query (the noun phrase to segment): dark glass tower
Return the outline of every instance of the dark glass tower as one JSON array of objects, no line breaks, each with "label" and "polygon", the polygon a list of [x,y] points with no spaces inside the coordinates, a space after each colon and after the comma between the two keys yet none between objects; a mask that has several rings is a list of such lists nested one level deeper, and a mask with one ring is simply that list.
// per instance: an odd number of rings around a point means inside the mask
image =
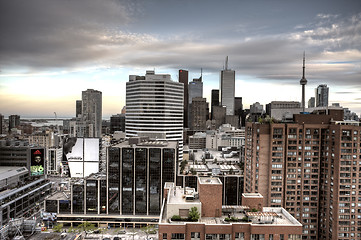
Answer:
[{"label": "dark glass tower", "polygon": [[219,90],[217,89],[212,89],[211,94],[211,116],[213,120],[213,107],[215,106],[219,106]]},{"label": "dark glass tower", "polygon": [[186,70],[181,70],[183,69],[179,70],[179,82],[184,84],[184,107],[183,112],[184,110],[183,119],[183,125],[186,129],[188,126],[188,103],[189,105],[188,98],[188,71]]}]

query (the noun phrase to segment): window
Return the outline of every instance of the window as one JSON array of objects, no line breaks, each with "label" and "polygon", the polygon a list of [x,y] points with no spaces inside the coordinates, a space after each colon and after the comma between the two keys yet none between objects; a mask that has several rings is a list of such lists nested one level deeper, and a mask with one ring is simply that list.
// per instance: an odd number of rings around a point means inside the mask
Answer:
[{"label": "window", "polygon": [[172,233],[172,239],[171,237],[172,240],[175,239],[180,240],[184,240],[185,238],[185,234],[183,233]]},{"label": "window", "polygon": [[163,233],[163,240],[166,240],[167,238],[167,233]]},{"label": "window", "polygon": [[295,234],[289,234],[288,236],[288,240],[301,240],[301,235]]},{"label": "window", "polygon": [[191,240],[195,240],[200,239],[200,232],[191,232]]},{"label": "window", "polygon": [[264,240],[265,238],[265,234],[252,234],[251,236],[251,240]]},{"label": "window", "polygon": [[245,238],[244,237],[244,233],[243,232],[241,233],[237,233],[236,231],[235,236],[235,240],[244,240]]}]

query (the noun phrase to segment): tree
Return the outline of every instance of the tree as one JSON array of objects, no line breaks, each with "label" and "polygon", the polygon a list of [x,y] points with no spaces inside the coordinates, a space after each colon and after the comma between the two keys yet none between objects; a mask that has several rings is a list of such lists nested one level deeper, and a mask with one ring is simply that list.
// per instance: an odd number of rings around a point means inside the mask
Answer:
[{"label": "tree", "polygon": [[147,236],[146,239],[149,239],[149,234],[152,234],[154,231],[154,227],[153,225],[149,225],[147,226],[142,228],[142,231],[147,234],[145,235]]},{"label": "tree", "polygon": [[198,221],[198,220],[200,217],[200,215],[198,211],[197,207],[192,207],[190,212],[189,213],[189,220],[194,221]]},{"label": "tree", "polygon": [[69,227],[68,230],[69,233],[72,233],[77,231],[78,230],[72,227]]},{"label": "tree", "polygon": [[54,226],[53,229],[54,232],[61,232],[63,227],[63,224],[58,224]]},{"label": "tree", "polygon": [[84,222],[79,225],[78,224],[78,229],[81,231],[85,231],[85,233],[88,231],[95,230],[95,225],[87,221]]}]

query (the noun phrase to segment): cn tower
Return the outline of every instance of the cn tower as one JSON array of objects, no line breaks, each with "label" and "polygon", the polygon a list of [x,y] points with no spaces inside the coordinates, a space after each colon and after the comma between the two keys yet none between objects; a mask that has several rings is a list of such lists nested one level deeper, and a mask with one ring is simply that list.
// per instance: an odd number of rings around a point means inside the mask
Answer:
[{"label": "cn tower", "polygon": [[305,111],[305,86],[307,83],[307,81],[305,77],[305,51],[303,54],[303,75],[301,80],[300,81],[300,85],[302,85],[302,110],[304,114]]}]

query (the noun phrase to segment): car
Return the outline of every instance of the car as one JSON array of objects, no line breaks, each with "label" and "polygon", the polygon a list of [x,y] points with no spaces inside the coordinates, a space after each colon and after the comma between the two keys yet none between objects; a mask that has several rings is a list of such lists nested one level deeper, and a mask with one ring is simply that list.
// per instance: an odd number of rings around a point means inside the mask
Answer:
[{"label": "car", "polygon": [[126,234],[126,231],[124,230],[119,230],[118,233],[121,234]]},{"label": "car", "polygon": [[120,237],[114,237],[113,240],[121,240]]},{"label": "car", "polygon": [[112,240],[108,237],[104,238],[102,239],[104,240]]}]

